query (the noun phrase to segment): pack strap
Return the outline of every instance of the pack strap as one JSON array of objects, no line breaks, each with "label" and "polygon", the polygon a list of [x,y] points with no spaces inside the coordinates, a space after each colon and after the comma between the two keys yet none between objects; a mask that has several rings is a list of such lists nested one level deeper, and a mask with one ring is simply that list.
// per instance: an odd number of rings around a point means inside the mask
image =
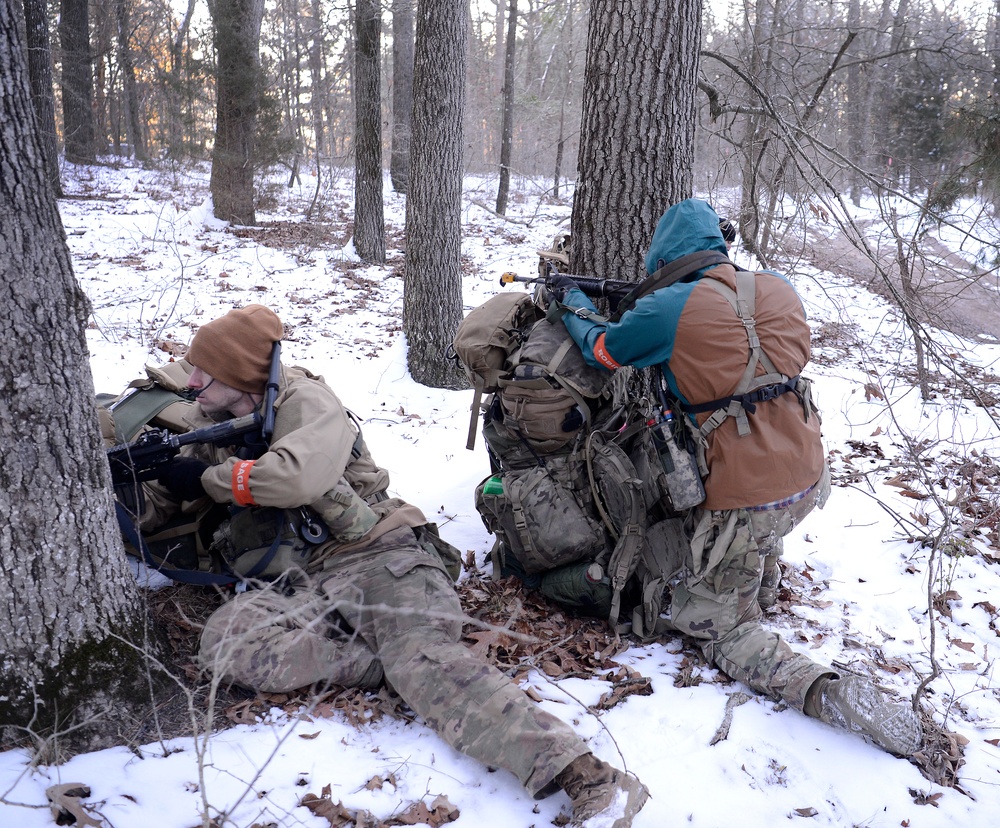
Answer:
[{"label": "pack strap", "polygon": [[742,270],[725,255],[716,251],[697,251],[686,255],[664,265],[647,277],[622,299],[610,321],[618,321],[624,313],[632,308],[638,300],[655,291],[673,284],[699,270],[719,264],[730,264],[738,271]]},{"label": "pack strap", "polygon": [[[616,444],[604,442],[602,436],[600,444],[595,447],[595,432],[591,432],[587,439],[586,459],[588,476],[594,502],[605,526],[616,543],[605,566],[612,588],[612,602],[608,620],[609,626],[614,630],[619,631],[618,621],[621,610],[621,595],[629,579],[636,570],[644,539],[645,504],[642,492],[642,484],[632,463]],[[614,469],[629,493],[629,514],[620,532],[603,506],[599,485],[595,478],[593,463],[594,452],[599,452]]]},{"label": "pack strap", "polygon": [[214,585],[223,586],[235,584],[240,579],[233,575],[181,569],[164,565],[156,562],[143,538],[134,518],[123,505],[116,501],[115,506],[116,516],[121,532],[133,547],[140,552],[143,562],[150,570],[158,572],[176,582],[204,586]]},{"label": "pack strap", "polygon": [[687,413],[696,414],[727,407],[735,400],[748,413],[753,415],[756,411],[756,404],[762,402],[774,399],[785,393],[797,391],[799,376],[797,375],[786,382],[771,384],[759,388],[752,392],[739,395],[731,395],[708,402],[691,405],[679,402],[681,409]]},{"label": "pack strap", "polygon": [[[705,438],[730,417],[736,418],[739,437],[747,436],[751,431],[747,414],[755,412],[756,403],[775,398],[788,391],[795,391],[799,377],[790,378],[779,372],[763,349],[756,328],[755,312],[756,290],[756,274],[741,269],[736,275],[736,290],[713,278],[706,281],[726,299],[736,313],[744,327],[748,346],[748,360],[747,365],[732,395],[711,402],[681,406],[692,414],[697,407],[701,412],[715,409],[713,414],[699,429],[701,437]],[[763,366],[765,374],[757,376],[757,367]]]}]

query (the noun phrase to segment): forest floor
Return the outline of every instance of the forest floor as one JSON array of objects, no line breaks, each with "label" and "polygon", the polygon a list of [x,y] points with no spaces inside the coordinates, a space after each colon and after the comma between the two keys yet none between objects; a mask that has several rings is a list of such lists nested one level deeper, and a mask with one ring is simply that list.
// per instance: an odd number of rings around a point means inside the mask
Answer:
[{"label": "forest floor", "polygon": [[[923,324],[944,328],[969,339],[986,343],[1000,343],[1000,274],[995,266],[973,261],[945,245],[934,234],[930,233],[920,240],[921,256],[904,247],[904,254],[911,260],[913,296],[910,312]],[[846,276],[867,289],[897,303],[892,294],[902,295],[895,241],[885,235],[868,239],[869,246],[891,281],[891,285],[880,275],[868,253],[833,221],[820,217],[810,222],[807,232],[797,240],[782,239],[782,247],[785,257],[799,258],[813,267]],[[866,233],[872,230],[874,221],[858,224]]]}]

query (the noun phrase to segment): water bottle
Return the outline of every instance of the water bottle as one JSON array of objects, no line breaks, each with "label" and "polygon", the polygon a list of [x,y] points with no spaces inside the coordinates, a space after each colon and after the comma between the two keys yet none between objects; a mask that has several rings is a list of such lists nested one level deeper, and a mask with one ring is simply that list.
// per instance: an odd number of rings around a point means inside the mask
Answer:
[{"label": "water bottle", "polygon": [[675,512],[682,512],[701,504],[705,498],[705,491],[694,454],[687,450],[686,444],[680,445],[674,436],[675,418],[671,409],[664,408],[658,421],[651,421],[650,426],[654,444],[659,455],[666,479],[667,494],[672,508]]},{"label": "water bottle", "polygon": [[494,475],[487,480],[483,487],[482,493],[485,495],[502,495],[504,490],[502,478],[498,475]]}]

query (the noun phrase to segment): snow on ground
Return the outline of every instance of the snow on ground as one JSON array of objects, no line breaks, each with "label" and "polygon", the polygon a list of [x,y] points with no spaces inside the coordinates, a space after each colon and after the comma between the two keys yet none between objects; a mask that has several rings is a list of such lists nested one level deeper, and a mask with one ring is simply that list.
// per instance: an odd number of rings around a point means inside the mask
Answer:
[{"label": "snow on ground", "polygon": [[[957,790],[932,784],[913,765],[759,696],[732,707],[741,688],[701,665],[694,671],[703,682],[678,681],[685,662],[681,643],[671,639],[629,648],[617,660],[651,679],[653,692],[599,713],[591,709],[610,685],[600,678],[553,680],[534,670],[526,680],[544,707],[571,724],[600,756],[641,776],[653,798],[635,821],[636,828],[676,825],[763,828],[798,820],[813,826],[986,826],[1000,813],[1000,735],[996,665],[1000,587],[996,516],[971,516],[946,505],[958,495],[982,497],[982,509],[997,509],[997,415],[940,382],[934,401],[922,403],[914,386],[908,334],[889,305],[845,277],[801,268],[792,274],[815,328],[814,376],[836,482],[830,502],[786,540],[787,578],[797,598],[767,618],[796,647],[815,658],[873,676],[882,685],[909,698],[935,660],[943,673],[930,684],[927,702],[936,720],[968,741]],[[77,275],[94,306],[88,337],[97,391],[117,391],[169,355],[152,343],[189,343],[194,328],[235,306],[257,301],[273,308],[287,325],[282,359],[320,372],[361,418],[372,453],[392,474],[393,490],[421,507],[454,545],[473,552],[483,569],[491,542],[474,508],[472,491],[489,470],[485,451],[464,449],[472,392],[425,388],[408,378],[402,329],[402,253],[392,248],[385,267],[362,266],[346,238],[351,199],[350,176],[342,176],[322,197],[328,223],[297,222],[312,199],[316,181],[306,178],[290,191],[270,184],[272,207],[257,216],[265,230],[229,227],[212,218],[205,169],[158,172],[108,166],[66,170],[68,198],[60,204]],[[569,803],[563,793],[534,803],[509,773],[492,771],[456,753],[421,723],[386,719],[355,727],[341,713],[291,715],[276,708],[270,714],[199,740],[183,739],[81,755],[62,765],[34,767],[24,749],[0,753],[0,827],[29,828],[53,825],[44,790],[61,781],[87,784],[91,818],[114,828],[189,828],[203,824],[321,828],[332,823],[299,803],[329,786],[329,799],[387,820],[419,800],[431,808],[440,794],[458,809],[457,827],[524,828],[549,825]],[[530,182],[517,182],[506,221],[475,205],[493,199],[490,182],[468,180],[464,211],[465,305],[473,307],[498,290],[501,272],[535,273],[538,251],[569,226],[570,201],[551,202]],[[1000,347],[941,334],[961,373],[994,392]],[[911,539],[941,524],[938,502],[964,530],[932,573],[927,549]],[[405,202],[385,185],[390,245],[401,237]],[[949,595],[929,622],[928,580],[935,594]],[[729,737],[711,744],[727,713],[731,701]]]}]

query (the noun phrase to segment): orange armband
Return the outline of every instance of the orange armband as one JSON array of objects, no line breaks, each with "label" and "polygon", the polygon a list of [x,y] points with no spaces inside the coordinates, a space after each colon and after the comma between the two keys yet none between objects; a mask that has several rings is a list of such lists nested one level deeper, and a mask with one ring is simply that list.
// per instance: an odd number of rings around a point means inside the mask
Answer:
[{"label": "orange armband", "polygon": [[594,357],[601,365],[610,370],[616,369],[620,367],[620,363],[613,359],[606,349],[605,344],[605,333],[602,332],[598,337],[595,343],[593,351]]},{"label": "orange armband", "polygon": [[233,467],[232,474],[232,482],[231,486],[234,499],[237,505],[244,506],[253,506],[257,505],[252,496],[250,491],[249,480],[252,466],[254,465],[255,460],[244,460],[239,462]]}]

